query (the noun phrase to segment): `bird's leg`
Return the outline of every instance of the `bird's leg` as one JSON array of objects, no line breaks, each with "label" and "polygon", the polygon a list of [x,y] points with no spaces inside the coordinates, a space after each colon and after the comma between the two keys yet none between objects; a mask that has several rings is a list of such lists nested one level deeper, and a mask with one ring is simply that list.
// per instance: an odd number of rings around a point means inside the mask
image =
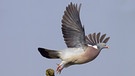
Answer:
[{"label": "bird's leg", "polygon": [[63,68],[63,66],[59,64],[58,65],[58,66],[56,70],[58,74],[59,73],[60,74]]},{"label": "bird's leg", "polygon": [[56,70],[56,72],[60,74],[62,70],[64,67],[65,61],[63,61],[59,64],[57,64],[58,66]]}]

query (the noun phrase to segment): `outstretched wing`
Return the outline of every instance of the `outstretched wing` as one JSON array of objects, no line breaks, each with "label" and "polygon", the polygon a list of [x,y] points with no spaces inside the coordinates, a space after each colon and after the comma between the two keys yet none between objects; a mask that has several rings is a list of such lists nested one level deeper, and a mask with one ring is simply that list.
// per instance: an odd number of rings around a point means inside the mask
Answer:
[{"label": "outstretched wing", "polygon": [[71,3],[66,7],[66,11],[65,9],[62,21],[62,31],[65,42],[68,48],[69,47],[80,47],[84,45],[85,41],[85,36],[84,27],[82,27],[82,26],[79,14],[80,14],[80,11],[81,3],[78,8],[77,4],[73,4]]},{"label": "outstretched wing", "polygon": [[[87,44],[94,45],[98,44],[99,43],[107,43],[110,38],[111,37],[106,37],[105,39],[106,34],[103,34],[102,36],[100,32],[98,34],[94,33],[93,34],[89,34],[89,35],[85,37],[86,39]],[[101,35],[101,37],[99,36]]]}]

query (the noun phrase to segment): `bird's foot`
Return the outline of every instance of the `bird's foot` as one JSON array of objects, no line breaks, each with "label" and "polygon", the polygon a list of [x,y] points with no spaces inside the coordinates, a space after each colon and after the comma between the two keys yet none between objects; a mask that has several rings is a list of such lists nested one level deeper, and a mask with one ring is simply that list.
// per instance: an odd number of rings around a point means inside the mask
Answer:
[{"label": "bird's foot", "polygon": [[63,66],[59,64],[57,64],[58,66],[56,70],[56,72],[60,74],[63,68]]}]

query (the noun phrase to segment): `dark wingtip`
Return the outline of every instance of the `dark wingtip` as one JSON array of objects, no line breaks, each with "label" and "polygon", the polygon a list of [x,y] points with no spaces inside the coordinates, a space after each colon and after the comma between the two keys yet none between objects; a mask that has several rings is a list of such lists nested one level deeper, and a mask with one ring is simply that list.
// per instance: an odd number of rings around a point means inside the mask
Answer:
[{"label": "dark wingtip", "polygon": [[107,43],[110,38],[111,37],[108,37],[104,39],[103,43]]},{"label": "dark wingtip", "polygon": [[49,53],[43,48],[38,48],[38,50],[43,57],[50,58]]}]

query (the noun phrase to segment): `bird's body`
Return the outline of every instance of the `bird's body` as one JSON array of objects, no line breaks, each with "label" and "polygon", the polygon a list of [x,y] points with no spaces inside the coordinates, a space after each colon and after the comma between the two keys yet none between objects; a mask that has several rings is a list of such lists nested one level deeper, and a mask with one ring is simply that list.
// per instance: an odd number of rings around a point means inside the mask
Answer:
[{"label": "bird's body", "polygon": [[106,44],[110,37],[105,38],[106,34],[101,35],[100,32],[97,34],[96,33],[90,34],[87,36],[85,36],[85,33],[84,28],[81,23],[79,14],[81,5],[80,4],[79,9],[76,3],[76,5],[71,3],[67,6],[69,7],[66,7],[66,11],[64,13],[62,21],[62,31],[65,42],[66,43],[68,48],[61,50],[53,50],[42,48],[38,48],[39,51],[42,56],[50,59],[60,59],[62,60],[60,64],[58,64],[57,71],[58,72],[60,73],[62,69],[71,65],[78,64],[83,64],[91,61],[95,59],[99,54],[102,49],[107,48],[109,47],[107,46],[106,45]]},{"label": "bird's body", "polygon": [[[91,46],[90,47],[82,48],[69,48],[61,51],[60,59],[63,61],[67,61],[68,63],[75,64],[82,64],[90,61],[97,57],[97,55],[98,55],[100,51],[96,49]],[[92,52],[93,50],[94,48],[94,52]]]}]

